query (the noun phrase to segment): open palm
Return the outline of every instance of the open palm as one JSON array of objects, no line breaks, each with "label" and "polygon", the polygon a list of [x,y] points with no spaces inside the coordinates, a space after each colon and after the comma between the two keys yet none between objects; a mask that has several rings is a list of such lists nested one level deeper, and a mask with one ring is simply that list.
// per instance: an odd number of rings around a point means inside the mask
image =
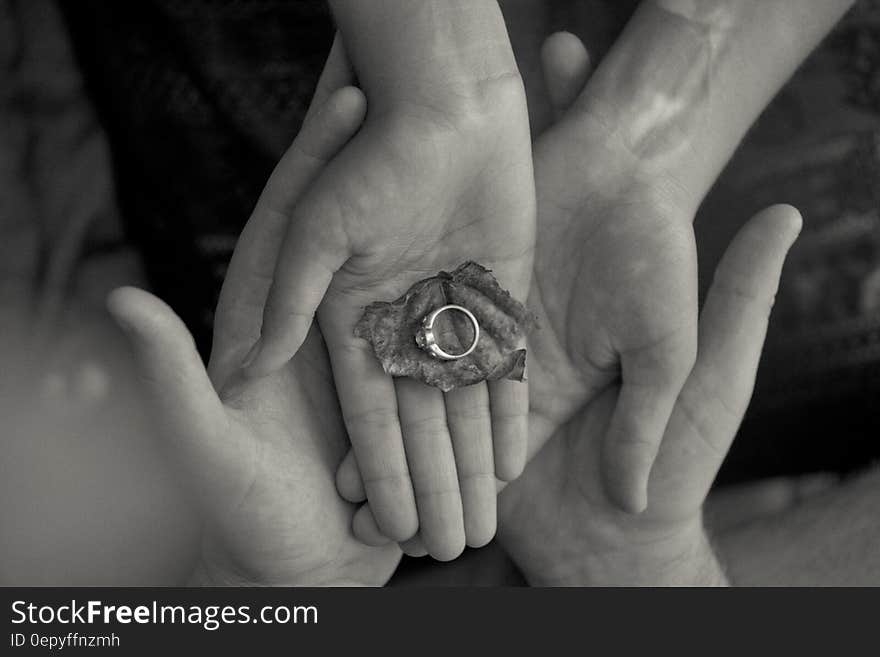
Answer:
[{"label": "open palm", "polygon": [[[534,149],[539,225],[533,283],[528,302],[540,317],[541,329],[531,338],[530,453],[534,453],[554,430],[569,419],[573,413],[616,380],[623,383],[601,452],[603,478],[611,498],[625,510],[643,510],[648,476],[675,399],[696,356],[697,285],[695,244],[691,224],[694,210],[675,185],[650,171],[616,138],[614,129],[578,107],[567,107],[581,92],[587,74],[587,54],[572,35],[557,35],[548,41],[544,54],[550,93],[563,117],[538,140]],[[554,68],[580,72],[562,77]]]},{"label": "open palm", "polygon": [[599,455],[620,389],[615,385],[581,408],[569,422],[559,428],[527,468],[523,476],[502,492],[502,541],[533,580],[545,583],[617,584],[693,584],[725,581],[712,554],[703,528],[702,507],[715,476],[733,440],[751,396],[769,316],[785,256],[800,229],[800,215],[790,206],[774,206],[757,215],[740,231],[720,263],[700,319],[698,359],[676,401],[650,480],[648,510],[638,515],[623,513],[611,502],[602,484]]},{"label": "open palm", "polygon": [[238,364],[259,333],[259,310],[266,294],[286,217],[272,209],[293,203],[326,161],[332,157],[358,128],[364,116],[365,102],[359,91],[347,87],[316,103],[318,107],[278,166],[239,241],[226,278],[217,311],[209,377],[196,352],[186,327],[162,301],[143,291],[125,287],[112,293],[107,307],[131,338],[149,394],[155,399],[160,428],[206,509],[205,532],[196,582],[223,584],[385,584],[401,558],[397,546],[369,548],[356,540],[350,531],[356,507],[337,496],[333,476],[348,444],[321,336],[313,329],[296,358],[272,375],[254,380],[242,376]]},{"label": "open palm", "polygon": [[[568,110],[577,95],[589,93],[584,87],[588,72],[587,54],[579,40],[567,33],[550,37],[545,48],[545,66],[550,96],[562,118],[539,138],[533,148],[537,196],[538,226],[533,275],[527,305],[537,315],[539,328],[530,337],[529,374],[529,457],[533,456],[557,429],[614,382],[623,382],[601,451],[602,473],[608,493],[620,508],[639,511],[645,508],[648,477],[676,397],[694,361],[696,350],[697,290],[695,245],[691,223],[695,209],[680,196],[677,187],[657,175],[642,170],[641,162],[616,139],[614,129],[578,108]],[[363,487],[352,472],[341,475],[347,499],[363,499]],[[408,550],[421,553],[420,546]]]},{"label": "open palm", "polygon": [[[678,197],[677,188],[641,170],[639,161],[617,141],[608,126],[579,111],[564,112],[583,89],[588,72],[587,54],[577,37],[565,34],[550,38],[545,49],[545,65],[551,98],[563,118],[541,136],[533,147],[537,194],[538,226],[533,275],[527,305],[537,315],[539,328],[530,335],[529,374],[529,459],[567,421],[614,383],[623,382],[601,450],[602,475],[610,498],[619,506],[634,511],[645,508],[648,476],[673,405],[696,357],[697,298],[696,257],[691,221],[694,210]],[[340,490],[351,501],[365,500],[364,486],[349,459],[344,462]],[[381,540],[374,524],[363,523],[362,539],[378,544]],[[405,546],[408,554],[423,554],[426,549],[418,539]]]},{"label": "open palm", "polygon": [[[541,228],[536,252],[534,281],[528,304],[540,314],[542,328],[532,338],[530,413],[531,451],[536,450],[554,428],[565,422],[573,412],[613,382],[622,379],[623,386],[603,453],[603,475],[613,497],[625,507],[644,508],[645,500],[634,500],[630,495],[643,496],[645,483],[673,402],[695,357],[697,288],[695,246],[688,211],[662,195],[654,182],[651,186],[641,183],[607,144],[605,134],[583,122],[578,125],[564,121],[542,137],[535,150]],[[582,166],[571,166],[570,148],[586,149],[591,144],[590,157],[577,156]],[[574,130],[583,141],[566,138]]]},{"label": "open palm", "polygon": [[[354,328],[369,303],[398,299],[415,282],[473,259],[488,268],[515,297],[524,301],[530,282],[535,237],[534,192],[530,138],[524,92],[519,75],[512,73],[482,84],[479,93],[451,93],[450,106],[442,110],[417,104],[371,111],[359,132],[321,173],[296,205],[277,210],[290,218],[286,233],[277,237],[281,248],[265,303],[258,311],[263,320],[253,349],[243,358],[248,376],[262,376],[282,366],[296,352],[316,314],[328,347],[341,409],[371,505],[370,522],[377,522],[386,536],[404,541],[420,530],[437,558],[454,559],[467,544],[484,545],[495,533],[495,476],[509,481],[524,468],[527,438],[527,386],[506,380],[480,383],[446,393],[408,378],[394,379],[384,372],[367,341],[355,335]],[[324,84],[348,84],[351,76],[338,38],[325,66]]]}]

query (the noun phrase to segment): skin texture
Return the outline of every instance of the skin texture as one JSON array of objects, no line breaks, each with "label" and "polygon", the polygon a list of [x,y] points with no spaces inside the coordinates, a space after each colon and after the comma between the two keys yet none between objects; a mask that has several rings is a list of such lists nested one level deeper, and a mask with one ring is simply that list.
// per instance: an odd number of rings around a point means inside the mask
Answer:
[{"label": "skin texture", "polygon": [[[621,408],[618,372],[600,357],[610,358],[613,350],[596,337],[606,335],[628,335],[638,341],[638,330],[627,334],[628,327],[637,326],[640,316],[648,326],[667,323],[669,340],[657,339],[631,349],[647,361],[648,380],[654,380],[684,355],[675,353],[675,347],[687,350],[691,334],[696,335],[696,266],[690,221],[694,207],[676,184],[652,169],[642,169],[642,163],[610,136],[605,125],[583,111],[583,105],[568,106],[579,98],[589,73],[589,60],[581,42],[569,33],[550,37],[543,52],[549,94],[561,119],[535,145],[540,231],[529,307],[538,314],[541,329],[531,337],[530,456],[538,453],[547,440],[600,398],[611,418],[600,424],[606,436]],[[347,500],[363,500],[363,489],[348,458],[343,464],[338,480]],[[592,446],[594,461],[604,464],[596,475],[607,479],[604,438]],[[424,555],[424,545],[417,539],[404,545],[407,554]],[[374,524],[359,536],[378,545],[381,536]],[[595,333],[617,317],[620,323],[613,331]],[[602,487],[612,508],[618,501],[607,486]],[[648,307],[652,312],[641,317],[636,309]],[[602,293],[605,288],[615,289],[613,297]],[[670,412],[678,394],[669,399]]]},{"label": "skin texture", "polygon": [[[529,457],[535,454],[553,433],[585,405],[622,377],[624,384],[605,444],[615,446],[611,457],[603,450],[603,479],[613,502],[629,511],[641,508],[647,496],[635,479],[646,476],[653,461],[655,440],[645,438],[651,427],[660,434],[694,358],[697,310],[696,261],[691,223],[693,208],[676,184],[661,176],[649,175],[630,151],[620,148],[602,124],[580,111],[568,113],[534,145],[539,224],[533,281],[526,306],[538,317],[539,329],[530,337]],[[589,60],[581,42],[571,35],[560,35],[548,41],[548,49],[560,66],[553,66],[548,79],[566,80],[581,90],[589,74]],[[363,500],[363,488],[347,459],[338,478],[342,494],[351,501]],[[563,102],[579,96],[570,85],[550,86],[552,99]],[[361,537],[376,543],[383,532],[372,530]],[[417,542],[404,548],[411,554],[422,554],[424,548]],[[627,496],[635,495],[643,499],[637,503]]]},{"label": "skin texture", "polygon": [[[528,467],[524,476],[502,493],[503,530],[499,539],[532,583],[546,584],[617,585],[722,585],[728,583],[703,529],[702,508],[706,495],[737,430],[750,398],[769,316],[784,259],[802,224],[798,212],[787,206],[774,206],[752,219],[735,238],[718,267],[699,324],[699,356],[673,407],[672,415],[649,484],[650,506],[637,516],[620,513],[602,487],[599,466],[602,440],[612,419],[619,387],[614,385],[583,406],[569,422],[559,428]],[[551,96],[560,112],[581,82],[556,64],[561,60],[581,60],[585,69],[587,59],[570,37],[561,36],[547,42],[544,55]]]},{"label": "skin texture", "polygon": [[650,481],[648,510],[638,515],[625,514],[616,509],[602,489],[597,464],[601,441],[611,416],[617,391],[614,387],[589,404],[556,433],[528,467],[523,477],[502,493],[502,542],[533,583],[603,585],[725,584],[725,578],[706,537],[702,522],[702,504],[737,430],[750,397],[772,303],[784,258],[800,228],[800,215],[790,206],[774,206],[755,217],[741,230],[719,266],[700,321],[700,355],[676,402]]},{"label": "skin texture", "polygon": [[228,272],[215,321],[215,339],[208,377],[184,325],[161,300],[136,288],[119,288],[108,298],[108,309],[131,341],[160,428],[169,449],[186,473],[203,505],[205,527],[199,564],[192,581],[200,584],[379,585],[386,583],[401,555],[395,544],[373,549],[357,541],[350,531],[356,508],[339,497],[334,489],[334,472],[347,447],[346,434],[329,371],[325,348],[317,331],[312,331],[295,359],[270,376],[253,379],[242,377],[238,365],[259,332],[259,315],[253,312],[254,304],[261,308],[269,285],[264,268],[273,266],[286,217],[273,211],[277,203],[295,198],[361,125],[366,103],[358,89],[344,88],[317,103],[304,128],[278,166],[241,237]]},{"label": "skin texture", "polygon": [[[638,572],[642,582],[707,583],[722,583],[723,579],[702,532],[693,529],[702,525],[691,520],[682,522],[680,514],[693,515],[692,507],[676,505],[670,515],[668,509],[661,515],[659,522],[673,521],[673,525],[689,530],[669,534],[661,529],[657,521],[631,524],[633,519],[622,515],[611,507],[601,491],[597,493],[595,471],[592,471],[592,480],[582,487],[576,480],[587,469],[579,467],[577,458],[589,457],[595,465],[596,434],[602,432],[592,431],[596,423],[607,421],[609,401],[603,398],[597,405],[590,405],[579,419],[558,433],[548,447],[530,467],[526,477],[518,487],[514,486],[503,498],[505,514],[505,531],[502,538],[510,549],[519,556],[520,565],[537,581],[552,581],[562,583],[610,581],[621,584]],[[795,229],[798,223],[795,215],[790,209],[778,208],[750,224],[751,242],[754,248],[731,249],[726,262],[739,263],[744,250],[749,257],[743,261],[746,274],[741,280],[735,273],[743,270],[733,265],[727,267],[727,275],[721,278],[722,281],[733,279],[738,285],[730,286],[723,282],[715,287],[722,290],[721,298],[733,296],[734,320],[745,315],[737,305],[752,300],[760,319],[762,304],[769,306],[770,291],[765,285],[773,278],[774,254],[780,264],[789,230]],[[571,520],[586,512],[597,515],[604,525],[602,533],[618,538],[625,532],[634,532],[629,538],[637,538],[636,545],[642,539],[649,554],[616,553],[611,549],[605,549],[599,556],[578,552],[578,540],[560,541],[551,548],[558,551],[561,544],[567,547],[561,554],[557,552],[547,559],[547,542],[543,539],[534,553],[528,554],[528,547],[536,548],[535,540],[526,541],[524,550],[521,536],[523,516],[527,524],[526,535],[553,536],[560,526],[545,527],[543,522],[535,524],[535,520],[543,521],[549,518],[562,523],[565,529],[571,529]],[[234,295],[235,279],[243,290],[255,285],[255,281],[242,274],[262,259],[258,249],[249,260],[238,254],[230,270],[230,277],[224,293],[224,299],[238,298],[247,300],[253,298],[247,295]],[[236,333],[236,327],[247,324],[248,306],[238,308],[240,317],[231,311],[227,302],[225,313],[230,320],[227,324],[218,323],[217,342],[222,346],[214,351],[223,354],[222,344]],[[732,361],[741,370],[746,370],[744,387],[733,391],[736,397],[747,399],[751,384],[749,376],[749,354],[735,349],[736,358],[726,358],[727,366]],[[694,481],[708,484],[720,459],[718,454],[710,453],[709,458],[699,466]],[[546,479],[552,477],[558,481],[561,469],[542,473],[548,463],[559,468],[569,468],[574,476],[564,478],[566,482],[575,481],[575,486],[546,487]],[[231,576],[226,572],[209,574],[203,567],[200,571],[201,581],[239,581],[241,569],[237,567]],[[616,578],[607,579],[614,571],[605,565],[597,571],[596,564],[628,564],[625,573],[617,573]],[[318,376],[322,370],[326,372],[326,364],[319,357],[312,364],[314,368],[304,370],[311,376]],[[729,339],[731,334],[739,334],[733,321],[709,322],[724,328]],[[562,50],[570,52],[571,44],[570,35],[564,35],[551,41],[560,45]],[[764,284],[750,291],[747,284],[750,276],[760,278]],[[758,340],[746,340],[755,360],[760,348]],[[720,377],[725,385],[742,380],[742,371],[738,375]],[[551,94],[556,98],[571,97],[562,89],[550,87]],[[524,498],[538,507],[524,513],[520,503]],[[723,369],[717,366],[726,362],[722,359],[707,369],[723,374]],[[671,478],[675,482],[692,479],[679,473]],[[212,364],[216,364],[222,370],[223,357],[212,358]],[[578,429],[588,435],[586,439],[578,435],[577,425],[580,421],[585,424]],[[552,62],[554,47],[549,44],[546,54]],[[696,389],[702,393],[706,388],[704,378]],[[165,311],[147,308],[158,318]],[[543,567],[549,564],[558,564],[559,568],[551,571]],[[706,360],[702,346],[706,341],[701,338],[701,363]],[[230,362],[237,361],[234,348],[230,357],[225,359]],[[271,241],[263,246],[268,254],[272,250]],[[757,321],[751,326],[761,332],[761,322]],[[575,494],[554,497],[561,490]],[[568,539],[573,536],[563,531],[560,535]],[[243,238],[243,245],[249,239],[247,230]],[[761,265],[763,252],[763,263],[771,268],[771,272]],[[681,468],[681,459],[675,459],[676,466]],[[740,244],[748,232],[737,239]],[[617,544],[618,549],[626,548],[630,541],[624,546]],[[723,449],[724,439],[722,435],[720,449]],[[731,437],[735,429],[728,427]],[[741,543],[733,549],[742,550]],[[581,69],[585,77],[586,65]],[[576,531],[574,538],[582,538]],[[585,563],[592,565],[592,569],[585,567]],[[718,335],[725,333],[715,328]],[[594,536],[588,543],[594,544]],[[665,462],[661,452],[661,463]],[[148,363],[150,353],[146,352]],[[220,330],[225,326],[229,331]],[[694,438],[692,431],[688,437]],[[704,313],[704,326],[707,319]],[[590,500],[587,491],[593,496]],[[224,546],[221,552],[228,551]],[[571,448],[571,452],[562,451]],[[720,296],[713,293],[713,298]]]},{"label": "skin texture", "polygon": [[[748,128],[776,91],[852,2],[842,0],[809,7],[791,0],[731,2],[724,0],[694,2],[644,1],[582,91],[564,86],[557,92],[574,100],[559,124],[544,134],[534,148],[540,229],[532,301],[543,306],[562,350],[576,369],[565,374],[565,358],[553,358],[551,349],[535,354],[538,364],[553,363],[548,374],[568,380],[573,402],[581,402],[619,376],[623,383],[601,452],[603,477],[610,496],[620,507],[634,511],[645,509],[647,481],[671,407],[693,363],[696,352],[697,269],[692,223],[697,207]],[[572,408],[537,391],[531,398],[535,412],[553,426]],[[561,37],[551,48],[569,48],[568,56],[560,52],[560,73],[585,61],[576,44]],[[559,250],[563,257],[541,245],[542,239]],[[545,265],[541,260],[544,252],[557,256]],[[533,380],[549,380],[538,371]]]},{"label": "skin texture", "polygon": [[[623,383],[601,452],[603,480],[612,500],[623,509],[637,513],[647,506],[647,482],[671,409],[696,356],[697,283],[692,221],[699,201],[753,118],[848,3],[828,3],[818,12],[797,10],[789,0],[769,2],[644,2],[595,76],[559,128],[545,134],[534,150],[540,223],[537,262],[528,304],[547,320],[532,349],[532,374],[541,381],[555,379],[562,394],[531,393],[532,451],[580,406],[620,378]],[[383,535],[399,541],[421,528],[429,553],[444,560],[456,555],[464,544],[483,545],[494,529],[487,444],[492,433],[495,475],[506,481],[517,475],[525,459],[522,447],[524,390],[509,383],[460,392],[445,399],[445,413],[437,393],[401,381],[393,404],[390,384],[348,329],[357,319],[354,309],[379,298],[392,299],[426,271],[410,269],[386,247],[426,218],[428,227],[448,224],[437,202],[461,197],[466,216],[480,216],[482,208],[522,210],[524,176],[490,166],[481,170],[494,197],[459,196],[454,182],[444,196],[406,195],[426,180],[448,180],[445,170],[432,168],[441,153],[457,151],[456,172],[469,170],[468,144],[491,156],[492,162],[518,163],[523,134],[503,116],[462,122],[461,108],[473,107],[473,84],[449,87],[455,75],[434,79],[426,57],[416,58],[418,75],[408,79],[404,70],[378,76],[366,35],[393,16],[393,3],[384,3],[375,16],[366,11],[341,30],[352,45],[352,61],[376,111],[358,139],[372,157],[390,144],[405,145],[388,160],[407,163],[405,169],[390,167],[347,193],[345,167],[332,182],[350,217],[378,217],[368,225],[395,227],[360,268],[340,243],[357,244],[365,233],[320,229],[293,230],[264,313],[264,330],[277,353],[257,348],[258,371],[293,352],[285,318],[295,318],[302,334],[310,318],[309,305],[296,300],[330,287],[318,316],[330,346],[341,401],[369,502],[358,522],[376,542]],[[480,221],[480,236],[465,228],[434,237],[462,256],[472,258],[474,246],[516,295],[524,261],[507,249],[523,245],[515,218],[506,224]],[[438,36],[440,61],[477,70],[481,97],[503,108],[520,101],[493,95],[511,93],[509,61],[489,56],[478,66],[465,32],[431,29]],[[468,143],[436,139],[436,97],[423,123],[427,85],[417,83],[420,78],[437,81],[441,96],[471,100],[443,117]],[[416,109],[415,134],[440,147],[426,164],[395,118],[410,118]],[[469,5],[408,14],[408,24],[439,26]],[[305,202],[292,224],[306,226],[334,212]],[[351,500],[361,500],[358,477],[341,472],[339,490]],[[440,248],[436,258],[406,242],[404,255],[417,254],[419,264],[448,265]],[[329,254],[320,280],[308,273],[309,253]],[[401,114],[390,100],[409,90],[418,98]],[[502,36],[489,22],[475,21],[492,45]],[[504,133],[503,152],[480,141],[484,135]],[[463,459],[464,445],[476,441],[484,447]],[[406,206],[408,216],[396,219],[389,206]],[[727,112],[734,97],[741,110],[731,122]],[[375,279],[377,262],[395,262]],[[393,191],[383,202],[376,189]],[[382,297],[361,292],[388,289]],[[369,134],[391,139],[378,145]],[[432,38],[425,41],[429,52],[438,45]],[[495,266],[498,247],[507,251]],[[775,39],[780,29],[792,39]],[[413,181],[395,188],[394,180]]]},{"label": "skin texture", "polygon": [[[807,10],[792,0],[732,2],[713,0],[701,3],[644,1],[583,92],[571,86],[558,92],[569,97],[553,99],[558,107],[573,103],[572,109],[533,146],[539,226],[534,277],[527,304],[547,321],[533,337],[530,364],[532,381],[557,381],[550,396],[539,390],[530,393],[530,454],[580,406],[617,380],[623,383],[600,455],[605,488],[617,506],[634,513],[647,508],[647,481],[675,400],[696,357],[697,269],[692,222],[700,201],[752,121],[784,81],[851,2],[840,0]],[[585,76],[587,64],[580,45],[560,36],[553,46],[563,48],[557,75]],[[358,500],[356,477],[340,476],[343,492]],[[739,108],[731,118],[729,107]]]}]

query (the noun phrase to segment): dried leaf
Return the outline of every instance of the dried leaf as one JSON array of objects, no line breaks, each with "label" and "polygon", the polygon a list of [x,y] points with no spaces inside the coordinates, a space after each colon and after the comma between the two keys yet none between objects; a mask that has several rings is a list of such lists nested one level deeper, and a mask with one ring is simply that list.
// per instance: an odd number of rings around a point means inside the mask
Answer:
[{"label": "dried leaf", "polygon": [[[483,381],[506,378],[519,381],[525,381],[526,350],[524,346],[527,332],[535,323],[525,307],[500,286],[489,270],[474,262],[467,262],[452,272],[441,271],[438,275],[417,282],[400,298],[392,302],[376,302],[369,305],[355,328],[355,335],[369,341],[385,372],[393,376],[408,376],[445,391]],[[471,311],[479,322],[481,332],[477,346],[470,355],[455,360],[443,360],[435,358],[417,345],[416,338],[425,316],[435,309],[448,304],[460,305]],[[472,326],[460,313],[448,312],[440,315],[435,324],[435,332],[444,349],[459,354],[472,342]]]}]

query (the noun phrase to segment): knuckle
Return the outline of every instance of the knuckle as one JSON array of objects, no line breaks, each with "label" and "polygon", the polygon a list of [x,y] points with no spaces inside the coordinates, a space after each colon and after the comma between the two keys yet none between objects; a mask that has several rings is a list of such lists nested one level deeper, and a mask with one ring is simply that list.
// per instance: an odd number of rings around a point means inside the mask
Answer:
[{"label": "knuckle", "polygon": [[[327,161],[326,157],[311,144],[307,143],[312,137],[311,133],[304,132],[312,127],[308,122],[304,127],[304,131],[300,133],[290,146],[289,150],[292,154],[313,164],[319,166],[324,165]],[[315,125],[315,128],[322,127]]]},{"label": "knuckle", "polygon": [[426,441],[432,444],[444,439],[448,439],[449,431],[446,417],[432,416],[408,419],[400,424],[405,439],[408,443],[415,440]]},{"label": "knuckle", "polygon": [[350,411],[345,413],[346,424],[350,424],[353,429],[362,426],[373,428],[387,428],[397,423],[397,415],[395,411],[388,407],[376,407],[355,411]]},{"label": "knuckle", "polygon": [[412,483],[409,471],[393,470],[386,471],[377,471],[368,473],[362,473],[362,480],[366,489],[374,490],[378,486],[385,486],[397,490],[403,490],[407,487],[411,487]]},{"label": "knuckle", "polygon": [[283,304],[277,304],[267,305],[267,312],[269,316],[266,320],[270,326],[287,326],[293,324],[299,324],[304,322],[311,323],[315,317],[313,312],[304,311],[285,303]]},{"label": "knuckle", "polygon": [[509,430],[524,430],[526,421],[529,413],[527,406],[518,409],[508,408],[497,409],[491,412],[491,420],[494,426],[503,427]]},{"label": "knuckle", "polygon": [[459,483],[461,488],[477,489],[475,491],[489,490],[491,486],[494,495],[495,481],[494,469],[486,469],[486,466],[480,466],[473,471],[459,472]]},{"label": "knuckle", "polygon": [[712,285],[718,293],[742,305],[747,306],[758,312],[762,316],[769,316],[775,302],[776,289],[764,290],[753,282],[749,276],[728,269],[724,270],[720,269],[716,274]]},{"label": "knuckle", "polygon": [[622,430],[614,437],[611,449],[620,451],[641,453],[656,449],[660,441],[661,436],[655,436],[631,426],[629,430]]},{"label": "knuckle", "polygon": [[725,451],[717,438],[717,429],[719,424],[716,417],[706,411],[706,400],[696,398],[695,395],[684,392],[679,399],[678,407],[688,426],[689,425],[694,436],[715,457],[721,460],[725,455]]},{"label": "knuckle", "polygon": [[432,508],[443,508],[448,504],[450,508],[460,507],[460,491],[458,481],[450,478],[442,478],[438,480],[430,482],[423,482],[420,486],[417,479],[414,483],[417,502],[423,505],[428,504]]},{"label": "knuckle", "polygon": [[479,423],[480,424],[488,423],[491,418],[490,412],[487,405],[469,405],[467,406],[457,406],[451,409],[447,409],[448,418],[450,422],[473,424]]}]

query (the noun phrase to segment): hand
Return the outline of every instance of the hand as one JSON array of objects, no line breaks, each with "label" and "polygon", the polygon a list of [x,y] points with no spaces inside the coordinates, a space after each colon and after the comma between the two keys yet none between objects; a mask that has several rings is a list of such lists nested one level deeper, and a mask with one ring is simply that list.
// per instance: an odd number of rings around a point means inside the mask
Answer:
[{"label": "hand", "polygon": [[801,226],[800,215],[790,206],[775,206],[758,214],[738,233],[718,267],[700,319],[699,356],[676,402],[650,479],[648,509],[639,516],[618,511],[601,486],[598,458],[602,439],[613,416],[619,390],[615,385],[591,402],[553,436],[518,481],[507,487],[501,495],[502,532],[499,538],[531,581],[552,584],[608,585],[725,584],[725,577],[712,551],[703,526],[702,509],[706,496],[738,428],[750,398],[770,312],[784,259]]},{"label": "hand", "polygon": [[[538,317],[539,328],[530,336],[529,457],[538,451],[551,435],[585,405],[621,378],[623,385],[602,451],[602,472],[610,498],[623,508],[636,511],[645,507],[648,474],[675,399],[693,363],[696,346],[697,291],[696,266],[691,220],[697,203],[686,198],[679,187],[654,171],[641,170],[638,160],[616,139],[612,128],[575,109],[565,113],[582,91],[589,74],[589,58],[580,40],[563,32],[548,39],[543,52],[545,74],[552,103],[562,119],[539,139],[534,148],[539,227],[532,285],[527,304]],[[364,489],[353,463],[346,459],[339,473],[340,492],[351,501],[364,500]],[[381,533],[372,522],[360,522],[355,531],[362,539],[379,545]],[[424,554],[426,546],[419,539],[404,546],[409,555]]]},{"label": "hand", "polygon": [[[694,360],[696,335],[696,260],[690,223],[694,210],[665,179],[639,169],[638,161],[615,140],[611,129],[572,111],[538,140],[534,150],[539,226],[532,285],[527,304],[538,317],[539,328],[530,336],[529,457],[538,451],[551,435],[585,405],[622,377],[623,386],[603,451],[602,468],[609,495],[620,506],[634,511],[644,507],[648,474],[676,396]],[[562,32],[548,39],[542,55],[552,104],[561,116],[581,93],[589,74],[589,58],[579,39]],[[340,493],[352,502],[365,500],[364,486],[353,462],[346,458],[338,476]],[[367,516],[354,527],[357,535],[369,544],[381,544],[383,531]],[[421,536],[404,544],[406,553],[415,556],[432,552]]]},{"label": "hand", "polygon": [[[611,500],[629,511],[644,510],[649,473],[673,404],[694,361],[696,345],[697,293],[696,258],[691,222],[697,202],[684,193],[685,188],[653,169],[648,170],[616,137],[615,129],[598,120],[579,104],[568,110],[583,91],[589,72],[589,60],[582,43],[573,35],[562,33],[548,39],[543,54],[550,98],[562,119],[535,143],[534,154],[539,223],[532,285],[527,304],[537,314],[539,327],[530,337],[529,455],[534,454],[553,432],[610,385],[621,379],[622,387],[601,455],[603,477]],[[339,475],[346,498],[355,501],[361,497],[356,477],[347,472]]]},{"label": "hand", "polygon": [[[700,512],[703,499],[738,426],[750,395],[769,310],[784,257],[799,228],[800,219],[795,210],[781,206],[765,211],[742,229],[719,267],[701,320],[700,357],[676,400],[651,480],[648,511],[636,516],[621,513],[601,481],[601,454],[610,422],[622,411],[618,400],[627,381],[595,394],[595,368],[581,355],[591,347],[580,337],[589,331],[586,314],[568,311],[590,282],[576,258],[568,276],[554,276],[548,255],[558,252],[581,228],[579,211],[552,211],[551,200],[563,208],[574,184],[566,178],[578,158],[564,147],[584,136],[592,146],[614,144],[601,136],[605,129],[570,113],[538,145],[535,155],[543,157],[538,172],[541,219],[550,221],[536,256],[536,281],[530,298],[554,330],[532,338],[538,370],[532,377],[531,451],[537,450],[551,433],[551,441],[530,464],[523,478],[502,494],[503,531],[500,538],[534,580],[561,582],[624,583],[722,579],[702,531]],[[605,173],[610,177],[585,198],[605,198],[601,190],[629,189],[631,196],[612,196],[604,201],[616,219],[626,222],[633,210],[647,211],[646,217],[673,218],[675,206],[664,201],[664,179],[652,180],[636,169],[616,184],[611,172],[627,172],[626,153],[609,148],[607,173],[585,164],[588,182]],[[549,38],[544,51],[545,72],[552,100],[561,114],[579,94],[589,70],[586,53],[577,38],[563,34]],[[656,271],[668,281],[674,280],[674,267],[660,266]],[[670,283],[663,296],[677,289]]]},{"label": "hand", "polygon": [[359,127],[365,113],[365,99],[357,89],[343,88],[326,98],[326,79],[302,131],[273,174],[241,236],[227,274],[217,312],[209,379],[184,325],[162,301],[135,288],[119,288],[109,298],[108,307],[133,344],[148,392],[154,399],[163,434],[190,477],[207,514],[200,562],[194,577],[195,583],[294,585],[339,584],[384,585],[398,563],[401,551],[394,545],[372,549],[353,538],[350,525],[356,508],[338,497],[333,476],[347,445],[322,339],[316,330],[311,331],[297,357],[272,375],[255,380],[242,377],[237,366],[259,333],[259,317],[287,218],[275,209],[293,205],[300,193]]},{"label": "hand", "polygon": [[588,56],[578,38],[563,33],[547,39],[543,56],[550,97],[562,118],[535,144],[535,164],[540,228],[529,304],[539,315],[542,328],[532,336],[530,432],[530,454],[587,402],[618,380],[622,385],[600,454],[603,478],[610,498],[623,509],[636,512],[645,509],[647,479],[675,399],[693,363],[696,350],[697,289],[695,248],[691,223],[697,203],[682,192],[684,188],[655,170],[647,170],[616,136],[615,129],[591,116],[575,99],[591,90],[582,89],[589,72]]},{"label": "hand", "polygon": [[[495,478],[513,480],[524,468],[527,438],[527,387],[521,383],[495,380],[444,393],[409,379],[393,379],[384,373],[367,342],[352,333],[367,303],[396,299],[415,281],[472,259],[488,267],[514,296],[524,300],[530,280],[534,242],[534,192],[527,111],[520,77],[514,72],[483,84],[479,94],[461,92],[441,108],[410,104],[369,115],[362,129],[295,206],[275,208],[279,214],[292,213],[263,313],[262,334],[245,367],[250,376],[262,375],[281,367],[299,348],[320,302],[317,317],[328,347],[342,412],[370,503],[356,523],[374,525],[388,538],[402,542],[419,531],[432,555],[444,560],[456,557],[467,545],[482,546],[494,536],[496,515]],[[337,40],[327,70],[344,70],[344,55]]]}]

